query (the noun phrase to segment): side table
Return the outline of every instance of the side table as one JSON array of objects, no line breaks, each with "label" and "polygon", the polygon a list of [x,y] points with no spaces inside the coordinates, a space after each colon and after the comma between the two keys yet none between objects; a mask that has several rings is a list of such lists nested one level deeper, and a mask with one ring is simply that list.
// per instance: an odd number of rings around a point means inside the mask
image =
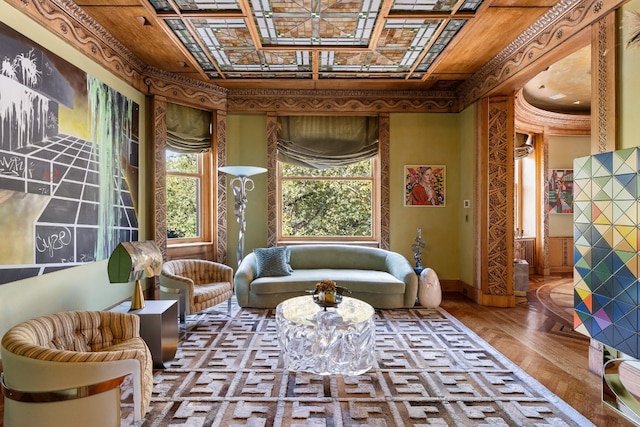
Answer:
[{"label": "side table", "polygon": [[166,362],[174,359],[178,344],[178,300],[145,300],[145,307],[139,310],[129,310],[131,303],[127,301],[113,308],[112,311],[126,312],[138,315],[140,318],[140,335],[144,340],[149,348],[155,368],[164,368]]}]

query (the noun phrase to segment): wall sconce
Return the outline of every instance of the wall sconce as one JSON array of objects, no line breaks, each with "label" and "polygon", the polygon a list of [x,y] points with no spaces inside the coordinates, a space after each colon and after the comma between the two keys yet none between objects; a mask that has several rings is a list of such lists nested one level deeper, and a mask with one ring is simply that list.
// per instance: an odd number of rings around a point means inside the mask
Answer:
[{"label": "wall sconce", "polygon": [[254,181],[248,177],[267,172],[266,168],[251,166],[225,166],[217,168],[219,171],[235,177],[229,183],[233,190],[234,198],[234,213],[240,226],[239,233],[238,244],[236,252],[238,267],[244,257],[244,237],[246,229],[245,211],[247,203],[247,191],[252,191],[254,187]]},{"label": "wall sconce", "polygon": [[122,242],[115,248],[110,257],[108,263],[108,274],[110,283],[127,283],[135,280],[135,287],[132,297],[130,310],[138,310],[144,308],[144,297],[140,280],[147,278],[154,277],[160,275],[162,266],[163,258],[161,251],[155,242],[151,240],[145,241]]}]

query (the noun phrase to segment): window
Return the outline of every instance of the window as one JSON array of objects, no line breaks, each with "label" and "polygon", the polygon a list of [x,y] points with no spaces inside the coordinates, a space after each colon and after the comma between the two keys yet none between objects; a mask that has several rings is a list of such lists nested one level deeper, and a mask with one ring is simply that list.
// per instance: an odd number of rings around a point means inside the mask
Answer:
[{"label": "window", "polygon": [[327,241],[378,241],[379,178],[377,157],[344,166],[325,169],[317,169],[278,162],[278,190],[280,197],[280,217],[278,234],[279,240],[288,242],[316,240]]},{"label": "window", "polygon": [[[516,148],[516,155],[514,167],[514,230],[517,237],[535,237],[536,233],[536,161],[533,152],[533,147],[532,140],[528,140]],[[516,142],[525,140],[528,135],[516,134]]]},{"label": "window", "polygon": [[181,153],[166,148],[167,236],[169,244],[196,242],[208,240],[210,232],[209,224],[211,211],[209,207],[210,193],[210,155],[209,151],[202,153]]}]

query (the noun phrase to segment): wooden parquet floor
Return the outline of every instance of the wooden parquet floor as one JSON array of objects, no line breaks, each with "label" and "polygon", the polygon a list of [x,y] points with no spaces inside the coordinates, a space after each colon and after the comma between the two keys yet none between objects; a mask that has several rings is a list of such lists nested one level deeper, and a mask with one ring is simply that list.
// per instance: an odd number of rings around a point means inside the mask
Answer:
[{"label": "wooden parquet floor", "polygon": [[[546,301],[541,303],[536,294],[536,290],[547,283],[572,280],[571,276],[557,276],[535,277],[531,278],[527,297],[520,297],[516,306],[512,308],[499,308],[479,306],[461,294],[447,292],[443,297],[442,307],[550,390],[581,413],[599,427],[625,427],[635,425],[604,405],[601,400],[601,388],[600,377],[588,371],[588,350],[589,340],[582,335],[572,331],[571,320],[562,315],[562,310],[552,307],[553,302]],[[0,427],[2,427],[3,404],[0,398]]]},{"label": "wooden parquet floor", "polygon": [[441,306],[520,367],[598,426],[606,427],[633,426],[634,424],[604,405],[601,400],[601,381],[599,376],[588,370],[588,354],[589,338],[572,331],[571,320],[558,314],[562,310],[550,308],[548,300],[544,306],[536,297],[537,288],[551,281],[565,280],[572,282],[571,276],[553,277],[532,277],[527,297],[521,297],[514,308],[499,308],[479,306],[460,294],[444,294]]}]

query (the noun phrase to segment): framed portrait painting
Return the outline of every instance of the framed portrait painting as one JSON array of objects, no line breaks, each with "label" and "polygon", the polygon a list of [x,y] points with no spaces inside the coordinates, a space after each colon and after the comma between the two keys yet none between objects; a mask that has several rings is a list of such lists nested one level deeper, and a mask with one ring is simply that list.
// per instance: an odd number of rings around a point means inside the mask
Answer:
[{"label": "framed portrait painting", "polygon": [[551,169],[549,177],[548,204],[547,208],[549,213],[568,214],[573,214],[573,169]]},{"label": "framed portrait painting", "polygon": [[429,207],[445,207],[446,199],[446,167],[443,165],[404,165],[404,184],[405,188],[404,195],[404,206]]}]

